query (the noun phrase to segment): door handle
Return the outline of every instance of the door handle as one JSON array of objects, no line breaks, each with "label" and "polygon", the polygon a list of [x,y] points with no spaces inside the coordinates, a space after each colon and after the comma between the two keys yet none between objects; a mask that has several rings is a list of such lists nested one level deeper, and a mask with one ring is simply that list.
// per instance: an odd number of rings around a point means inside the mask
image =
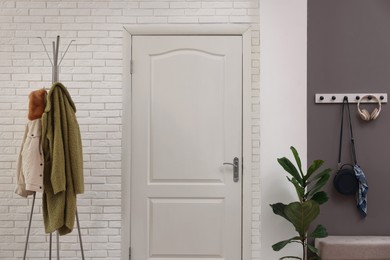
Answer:
[{"label": "door handle", "polygon": [[226,162],[222,164],[225,165],[229,165],[233,166],[233,180],[234,182],[238,182],[239,180],[239,160],[236,156],[233,160],[233,163],[228,163]]}]

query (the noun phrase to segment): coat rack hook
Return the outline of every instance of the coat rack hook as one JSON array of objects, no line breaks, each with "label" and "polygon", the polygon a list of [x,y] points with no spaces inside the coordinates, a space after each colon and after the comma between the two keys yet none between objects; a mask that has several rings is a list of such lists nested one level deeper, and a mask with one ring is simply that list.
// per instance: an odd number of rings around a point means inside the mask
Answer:
[{"label": "coat rack hook", "polygon": [[36,37],[40,39],[45,50],[45,54],[46,53],[49,60],[52,66],[53,66],[53,63],[49,55],[46,47],[42,39],[42,37]]},{"label": "coat rack hook", "polygon": [[58,65],[58,67],[61,63],[68,50],[72,43],[73,42],[76,40],[71,40],[67,47],[67,48],[62,56],[60,61]]}]

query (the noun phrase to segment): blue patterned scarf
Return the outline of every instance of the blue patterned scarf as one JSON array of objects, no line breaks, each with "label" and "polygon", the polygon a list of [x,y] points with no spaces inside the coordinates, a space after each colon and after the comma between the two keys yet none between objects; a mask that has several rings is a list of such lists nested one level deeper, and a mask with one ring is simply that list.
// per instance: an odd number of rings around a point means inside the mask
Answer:
[{"label": "blue patterned scarf", "polygon": [[357,207],[363,218],[367,216],[367,199],[368,187],[366,178],[364,173],[362,169],[358,165],[354,165],[354,169],[357,180],[358,178],[359,184],[359,189],[357,195]]}]

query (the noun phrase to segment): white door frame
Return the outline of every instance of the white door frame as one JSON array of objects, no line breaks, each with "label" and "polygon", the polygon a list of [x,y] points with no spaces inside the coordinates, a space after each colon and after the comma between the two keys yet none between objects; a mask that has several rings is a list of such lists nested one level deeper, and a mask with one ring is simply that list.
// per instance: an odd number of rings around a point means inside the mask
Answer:
[{"label": "white door frame", "polygon": [[131,42],[132,36],[139,35],[237,35],[242,36],[243,57],[243,85],[243,113],[242,117],[243,123],[243,128],[242,132],[243,136],[242,144],[243,148],[243,171],[242,204],[242,260],[251,260],[251,235],[252,213],[252,170],[251,159],[252,155],[251,148],[251,25],[227,24],[222,25],[212,24],[197,24],[185,25],[140,25],[124,26],[123,37],[123,114],[122,141],[122,199],[121,260],[128,260],[130,243],[130,203],[131,159],[131,117],[131,98],[132,92],[131,69]]}]

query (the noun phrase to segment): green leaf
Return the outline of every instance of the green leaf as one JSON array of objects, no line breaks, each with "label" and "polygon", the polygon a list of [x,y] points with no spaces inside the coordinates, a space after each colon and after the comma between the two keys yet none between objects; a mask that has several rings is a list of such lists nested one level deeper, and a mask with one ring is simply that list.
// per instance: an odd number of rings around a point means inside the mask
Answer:
[{"label": "green leaf", "polygon": [[291,179],[287,177],[287,178],[294,186],[296,190],[298,197],[300,201],[303,201],[304,193],[305,195],[305,190],[304,188],[300,186],[299,182],[294,178]]},{"label": "green leaf", "polygon": [[308,259],[310,260],[321,260],[321,257],[317,256],[313,256]]},{"label": "green leaf", "polygon": [[325,174],[316,182],[314,186],[308,193],[310,195],[312,195],[316,193],[322,189],[326,184],[330,177],[330,174],[328,173],[326,174]]},{"label": "green leaf", "polygon": [[323,160],[317,160],[313,161],[313,162],[308,169],[305,177],[304,180],[308,180],[315,171],[321,167],[324,162]]},{"label": "green leaf", "polygon": [[315,229],[310,235],[310,237],[317,238],[323,238],[328,236],[328,233],[325,227],[320,224],[315,228]]},{"label": "green leaf", "polygon": [[319,250],[313,246],[309,244],[307,244],[308,249],[312,252],[316,254],[318,254]]},{"label": "green leaf", "polygon": [[292,146],[290,148],[294,156],[296,162],[298,166],[299,171],[301,175],[302,179],[304,179],[304,174],[303,174],[301,161],[298,153],[296,149]]},{"label": "green leaf", "polygon": [[275,204],[270,204],[271,208],[272,206],[273,211],[275,214],[280,216],[284,218],[290,222],[291,222],[288,218],[285,213],[285,207],[288,206],[282,203],[277,203]]},{"label": "green leaf", "polygon": [[323,204],[328,201],[328,197],[327,193],[323,191],[320,191],[316,193],[309,199],[316,201],[319,205]]},{"label": "green leaf", "polygon": [[291,238],[287,240],[281,241],[273,245],[272,246],[272,247],[274,251],[278,251],[285,247],[288,244],[294,241],[299,241],[300,243],[300,237],[294,237],[292,238]]},{"label": "green leaf", "polygon": [[328,168],[322,171],[316,175],[314,175],[316,176],[312,179],[315,180],[322,178],[324,175],[331,174],[329,173],[333,170],[329,168]]},{"label": "green leaf", "polygon": [[285,157],[277,159],[278,163],[289,173],[296,179],[297,179],[301,186],[304,186],[303,181],[303,180],[298,172],[296,168],[291,162],[290,160]]},{"label": "green leaf", "polygon": [[297,231],[301,237],[305,237],[305,235],[311,222],[317,217],[320,212],[319,204],[313,200],[309,200],[302,203],[298,202],[293,202],[286,206],[284,212],[287,217],[294,226]]}]

